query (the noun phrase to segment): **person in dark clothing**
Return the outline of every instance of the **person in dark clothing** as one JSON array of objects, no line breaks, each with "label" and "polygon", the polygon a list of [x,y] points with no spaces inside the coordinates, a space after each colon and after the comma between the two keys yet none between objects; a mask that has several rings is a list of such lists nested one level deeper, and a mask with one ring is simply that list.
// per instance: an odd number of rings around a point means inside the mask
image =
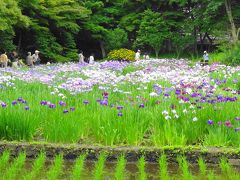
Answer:
[{"label": "person in dark clothing", "polygon": [[26,62],[29,67],[34,67],[33,56],[32,58],[31,52],[28,52],[28,55],[26,59]]},{"label": "person in dark clothing", "polygon": [[10,59],[12,63],[12,67],[17,68],[18,68],[18,55],[16,51],[12,51],[14,52],[10,53]]},{"label": "person in dark clothing", "polygon": [[39,53],[41,51],[36,50],[35,52],[36,53],[32,55],[33,61],[35,65],[40,65],[41,58],[40,60]]}]

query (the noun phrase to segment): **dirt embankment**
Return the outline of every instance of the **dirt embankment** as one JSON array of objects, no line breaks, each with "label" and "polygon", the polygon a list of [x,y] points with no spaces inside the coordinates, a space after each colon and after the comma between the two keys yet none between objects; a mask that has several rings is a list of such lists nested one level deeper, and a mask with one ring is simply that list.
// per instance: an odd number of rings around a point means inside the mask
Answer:
[{"label": "dirt embankment", "polygon": [[240,165],[240,149],[226,148],[211,148],[195,147],[191,146],[187,147],[164,147],[160,148],[148,147],[119,147],[97,146],[86,145],[70,144],[59,144],[41,143],[9,142],[2,141],[0,144],[0,153],[6,150],[10,151],[12,156],[15,157],[21,152],[25,152],[28,159],[32,159],[36,158],[38,154],[42,151],[46,153],[46,156],[50,159],[54,158],[58,154],[63,154],[65,160],[75,160],[80,154],[87,153],[87,160],[97,160],[100,153],[105,152],[108,156],[107,161],[116,161],[119,156],[120,155],[124,154],[128,162],[133,162],[137,161],[140,157],[144,155],[147,162],[157,162],[162,153],[166,154],[169,162],[176,162],[176,157],[180,155],[185,155],[190,163],[197,163],[198,158],[201,157],[208,163],[212,163],[215,164],[219,162],[219,158],[224,157],[228,158],[232,164]]}]

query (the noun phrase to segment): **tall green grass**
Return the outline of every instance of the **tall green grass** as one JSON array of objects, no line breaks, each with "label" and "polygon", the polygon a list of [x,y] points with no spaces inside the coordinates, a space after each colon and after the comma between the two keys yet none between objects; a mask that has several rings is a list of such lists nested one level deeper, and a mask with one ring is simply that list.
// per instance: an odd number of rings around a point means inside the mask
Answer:
[{"label": "tall green grass", "polygon": [[62,172],[63,168],[63,156],[61,155],[57,155],[54,160],[54,162],[47,173],[47,179],[52,180],[58,179],[60,176]]},{"label": "tall green grass", "polygon": [[180,170],[182,174],[182,178],[185,179],[190,180],[194,180],[194,178],[191,173],[189,169],[189,165],[185,157],[181,156],[180,155],[177,159],[179,167]]},{"label": "tall green grass", "polygon": [[202,179],[205,179],[207,175],[207,168],[205,163],[203,159],[203,158],[200,157],[198,161],[200,175]]},{"label": "tall green grass", "polygon": [[159,159],[159,175],[162,180],[168,180],[168,171],[167,156],[164,154],[162,154]]},{"label": "tall green grass", "polygon": [[125,174],[126,160],[124,155],[121,155],[118,159],[115,171],[115,180],[123,180],[125,178]]},{"label": "tall green grass", "polygon": [[26,155],[25,153],[20,153],[19,155],[12,163],[9,167],[3,174],[4,179],[11,180],[12,180],[16,179],[18,174],[22,169],[25,163]]},{"label": "tall green grass", "polygon": [[221,158],[220,162],[219,166],[220,164],[220,168],[225,178],[228,178],[232,180],[238,180],[240,178],[239,174],[237,174],[233,167],[229,164],[226,158]]},{"label": "tall green grass", "polygon": [[137,163],[138,167],[139,173],[138,179],[141,180],[147,180],[147,175],[145,171],[145,168],[146,164],[144,156],[140,157],[140,159],[138,161],[138,165]]},{"label": "tall green grass", "polygon": [[105,153],[101,153],[99,157],[97,162],[95,164],[95,168],[93,173],[94,179],[95,180],[99,180],[103,179],[104,168],[106,159],[106,155]]},{"label": "tall green grass", "polygon": [[80,155],[78,159],[76,161],[72,171],[71,180],[76,180],[80,179],[81,176],[83,172],[84,168],[84,163],[86,158],[86,154],[82,154],[84,155]]},{"label": "tall green grass", "polygon": [[[7,150],[0,156],[0,171],[1,175],[0,179],[7,180],[21,179],[28,180],[45,178],[50,180],[61,179],[65,179],[63,178],[74,180],[92,178],[90,179],[101,180],[105,178],[104,175],[113,177],[117,180],[122,180],[128,178],[128,169],[126,169],[126,160],[123,154],[118,159],[115,169],[114,176],[113,175],[111,170],[105,169],[106,155],[105,153],[101,153],[98,159],[95,163],[94,169],[92,175],[87,174],[83,171],[90,167],[85,168],[84,165],[86,158],[86,154],[80,155],[76,161],[75,164],[70,167],[65,167],[71,171],[67,171],[63,167],[64,160],[62,155],[57,155],[49,168],[47,164],[45,164],[46,158],[45,153],[40,153],[30,169],[26,164],[29,163],[26,159],[26,153],[21,153],[15,159],[9,160],[10,154]],[[209,168],[207,171],[206,164],[201,157],[198,161],[199,173],[194,176],[191,172],[189,168],[190,164],[187,162],[186,157],[182,156],[178,156],[177,159],[179,166],[179,171],[173,173],[171,167],[171,163],[168,170],[167,158],[165,154],[162,154],[159,158],[159,170],[158,179],[164,180],[173,179],[179,179],[188,180],[199,179],[203,180],[207,179],[211,180],[216,179],[223,179],[236,180],[240,179],[240,173],[232,166],[230,164],[226,158],[221,158],[219,162],[219,166],[222,172],[215,171],[219,169],[213,168]],[[143,155],[136,163],[138,169],[138,173],[134,174],[134,178],[141,180],[147,180],[151,176],[157,178],[157,174],[152,174],[146,170],[146,162]],[[11,162],[9,165],[9,161]]]},{"label": "tall green grass", "polygon": [[208,175],[208,180],[215,180],[215,175],[213,171],[210,171]]},{"label": "tall green grass", "polygon": [[[163,89],[172,87],[172,85],[164,80],[159,80],[146,83],[121,83],[116,86],[121,90],[129,92],[132,94],[126,94],[113,91],[114,88],[108,90],[109,96],[109,107],[102,106],[97,103],[96,99],[102,99],[102,91],[95,87],[92,92],[87,92],[80,95],[72,95],[65,91],[61,91],[68,97],[65,100],[68,106],[60,107],[57,103],[63,99],[56,95],[51,95],[51,90],[45,85],[38,83],[28,83],[16,81],[16,89],[0,89],[0,100],[8,104],[7,108],[0,107],[0,138],[8,140],[24,140],[28,141],[37,140],[43,140],[49,142],[75,143],[79,142],[87,144],[115,145],[154,146],[179,145],[184,146],[186,145],[229,146],[239,147],[240,136],[231,128],[216,125],[218,121],[222,121],[231,120],[234,127],[240,127],[239,122],[234,120],[239,115],[240,107],[239,101],[235,102],[219,103],[213,105],[200,103],[196,105],[203,106],[202,109],[195,108],[191,109],[188,103],[180,104],[173,90],[170,94],[170,98],[164,98],[163,94],[158,97],[152,97],[148,95],[153,91],[153,85],[158,84],[162,85]],[[51,102],[57,104],[57,108],[53,109],[39,104],[43,99]],[[10,103],[20,97],[27,99],[27,104],[18,103],[15,107]],[[226,85],[236,89],[237,87],[231,81],[238,78],[238,74],[234,73]],[[117,115],[119,111],[115,107],[109,108],[113,104],[116,106],[125,106],[122,110],[123,116],[119,118]],[[179,119],[174,119],[174,115],[171,111],[171,105],[175,105]],[[217,87],[217,94],[232,96],[227,92],[222,91],[222,87]],[[161,111],[167,110],[172,119],[167,121]],[[63,110],[72,107],[76,107],[75,111],[64,114]],[[220,72],[214,72],[209,75],[218,78],[224,74]],[[214,125],[210,127],[207,123],[208,118],[214,120]],[[83,104],[83,100],[89,100],[88,106]],[[27,111],[23,109],[25,105],[31,108]],[[140,103],[144,103],[144,108],[139,108]],[[195,122],[191,121],[195,117],[199,119]],[[187,109],[188,113],[183,113],[183,109]],[[71,75],[65,73],[67,77]],[[73,73],[75,77],[79,75]]]},{"label": "tall green grass", "polygon": [[9,161],[10,155],[9,151],[4,151],[1,156],[0,159],[0,173],[1,173],[5,170],[6,166],[7,165]]},{"label": "tall green grass", "polygon": [[45,152],[44,154],[43,152],[39,154],[36,160],[35,160],[31,170],[28,174],[25,175],[24,180],[29,180],[37,178],[41,173],[41,170],[42,172],[45,166],[46,157]]}]

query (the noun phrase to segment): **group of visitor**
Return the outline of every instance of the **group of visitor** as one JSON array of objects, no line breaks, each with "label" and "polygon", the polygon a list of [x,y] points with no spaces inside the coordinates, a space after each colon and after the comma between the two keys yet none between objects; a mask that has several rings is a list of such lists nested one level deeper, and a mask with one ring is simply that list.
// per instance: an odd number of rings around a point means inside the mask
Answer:
[{"label": "group of visitor", "polygon": [[4,52],[4,53],[0,55],[0,63],[2,68],[6,68],[10,63],[14,68],[25,66],[24,65],[23,61],[19,58],[18,53],[16,51],[12,51],[14,52],[10,52],[7,56],[7,52]]},{"label": "group of visitor", "polygon": [[[7,56],[7,52],[4,52],[4,53],[0,55],[0,64],[2,68],[7,68],[10,63],[13,68],[23,67],[21,66],[26,66],[23,61],[18,55],[19,54],[15,51],[12,52],[10,52]],[[40,61],[39,52],[37,49],[33,55],[31,55],[31,52],[28,52],[28,57],[27,55],[26,62],[27,66],[32,67],[35,65],[39,65],[41,60]]]},{"label": "group of visitor", "polygon": [[[141,59],[141,51],[139,50],[138,49],[135,55],[135,60],[138,61]],[[149,60],[150,58],[148,54],[146,52],[143,56],[144,61],[145,60]]]},{"label": "group of visitor", "polygon": [[[11,63],[13,68],[15,68],[25,66],[25,65],[21,59],[19,57],[17,52],[15,51],[14,51],[9,54],[9,58],[6,52],[0,55],[0,65],[2,68],[6,68],[8,65],[8,63]],[[40,64],[41,60],[39,56],[40,51],[36,50],[34,54],[32,56],[31,52],[28,52],[28,54],[26,58],[26,65],[29,67],[33,67]],[[85,58],[82,51],[80,51],[79,56],[79,63],[83,63],[86,62],[90,64],[93,64],[95,60],[93,54],[90,55],[89,58]],[[200,63],[201,66],[205,66],[208,65],[209,61],[209,56],[207,52],[208,51],[204,51],[203,58]],[[141,59],[141,52],[142,51],[138,50],[137,51],[135,54],[135,60],[138,61]],[[149,55],[146,52],[143,56],[143,59],[146,60],[150,59]]]},{"label": "group of visitor", "polygon": [[[200,63],[201,66],[205,66],[209,64],[209,56],[207,52],[208,51],[204,51],[203,58]],[[138,50],[137,51],[135,54],[135,60],[138,61],[141,59],[141,52],[142,51]],[[143,55],[143,59],[146,60],[150,59],[149,55],[146,53]]]},{"label": "group of visitor", "polygon": [[34,67],[34,65],[39,65],[41,61],[40,57],[39,56],[40,51],[36,50],[34,54],[32,56],[30,51],[29,53],[28,51],[28,56],[26,58],[26,63],[28,67]]},{"label": "group of visitor", "polygon": [[90,64],[93,64],[95,60],[94,57],[94,56],[92,53],[89,58],[85,58],[83,54],[83,51],[80,51],[79,58],[79,63],[83,63],[86,62]]}]

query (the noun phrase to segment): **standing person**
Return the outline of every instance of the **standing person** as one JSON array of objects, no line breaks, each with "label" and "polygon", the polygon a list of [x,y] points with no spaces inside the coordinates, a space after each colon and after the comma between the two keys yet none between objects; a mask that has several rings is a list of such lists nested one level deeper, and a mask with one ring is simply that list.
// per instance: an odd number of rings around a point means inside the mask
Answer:
[{"label": "standing person", "polygon": [[89,64],[93,64],[94,62],[94,57],[92,53],[91,56],[89,58]]},{"label": "standing person", "polygon": [[12,67],[14,68],[18,68],[18,55],[16,51],[13,51],[11,54],[10,60],[12,61]]},{"label": "standing person", "polygon": [[142,54],[140,54],[141,52],[142,51],[138,50],[135,55],[135,59],[136,61],[140,60],[140,55]]},{"label": "standing person", "polygon": [[8,64],[8,60],[9,62],[8,57],[6,53],[6,52],[0,56],[0,63],[2,68],[6,68]]},{"label": "standing person", "polygon": [[33,57],[31,56],[31,52],[28,52],[28,55],[26,59],[26,63],[29,67],[33,67],[34,65]]},{"label": "standing person", "polygon": [[203,60],[204,60],[203,65],[208,65],[209,61],[209,56],[207,52],[208,51],[204,51]]},{"label": "standing person", "polygon": [[41,61],[39,57],[39,52],[41,52],[37,50],[36,49],[35,54],[32,55],[33,61],[35,65],[40,65],[40,61]]},{"label": "standing person", "polygon": [[146,56],[146,60],[149,60],[150,58],[148,54]]},{"label": "standing person", "polygon": [[82,50],[79,55],[79,63],[84,63],[84,58]]}]

